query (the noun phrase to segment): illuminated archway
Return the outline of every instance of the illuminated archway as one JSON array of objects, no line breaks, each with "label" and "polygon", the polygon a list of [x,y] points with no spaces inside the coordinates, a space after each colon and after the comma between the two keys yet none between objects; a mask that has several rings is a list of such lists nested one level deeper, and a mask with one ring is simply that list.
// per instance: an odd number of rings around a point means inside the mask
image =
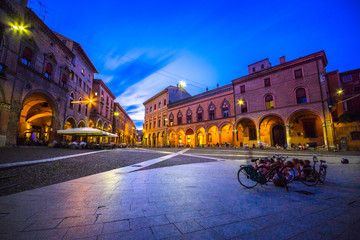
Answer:
[{"label": "illuminated archway", "polygon": [[196,146],[199,147],[203,147],[206,143],[207,145],[206,140],[206,136],[205,132],[206,132],[204,127],[200,127],[196,129],[196,141],[197,139]]},{"label": "illuminated archway", "polygon": [[94,122],[91,120],[89,120],[89,126],[90,128],[94,128],[95,126]]},{"label": "illuminated archway", "polygon": [[288,140],[291,147],[298,147],[300,143],[300,145],[304,146],[309,145],[309,147],[316,147],[325,145],[324,139],[324,135],[323,130],[322,121],[318,114],[312,111],[308,110],[300,110],[291,114],[289,118],[289,128],[288,130],[289,136]]},{"label": "illuminated archway", "polygon": [[220,146],[219,130],[217,126],[210,126],[208,129],[207,139],[208,145],[209,146],[215,147],[216,146]]},{"label": "illuminated archway", "polygon": [[20,114],[20,118],[18,132],[18,144],[34,144],[45,143],[54,139],[55,135],[55,107],[54,103],[50,97],[44,93],[33,93],[28,96],[25,100],[23,104],[23,108]]},{"label": "illuminated archway", "polygon": [[176,141],[175,143],[177,147],[181,147],[185,146],[186,143],[185,138],[185,132],[181,129],[179,129],[176,133]]},{"label": "illuminated archway", "polygon": [[253,120],[252,120],[248,118],[244,118],[237,122],[236,128],[235,139],[236,145],[241,147],[246,146],[252,147],[253,145],[257,146],[257,133],[256,126]]},{"label": "illuminated archway", "polygon": [[220,133],[221,143],[219,144],[228,144],[233,145],[234,143],[234,138],[233,140],[234,135],[233,130],[233,125],[229,123],[221,126],[221,135]]},{"label": "illuminated archway", "polygon": [[190,128],[186,130],[185,135],[185,141],[184,145],[187,147],[195,147],[195,134],[193,129]]},{"label": "illuminated archway", "polygon": [[264,147],[271,146],[275,146],[284,147],[286,143],[286,132],[285,125],[283,120],[280,116],[272,114],[266,116],[262,118],[259,125],[260,131],[260,142],[266,146]]}]

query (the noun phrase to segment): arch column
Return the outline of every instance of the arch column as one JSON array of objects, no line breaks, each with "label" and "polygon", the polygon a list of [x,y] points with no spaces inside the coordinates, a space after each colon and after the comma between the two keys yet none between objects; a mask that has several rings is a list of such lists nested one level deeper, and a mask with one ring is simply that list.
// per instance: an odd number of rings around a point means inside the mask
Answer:
[{"label": "arch column", "polygon": [[195,144],[194,148],[195,147],[196,147],[198,143],[197,135],[194,131]]},{"label": "arch column", "polygon": [[290,148],[291,146],[291,142],[290,129],[289,125],[285,125],[286,129],[286,140],[287,148]]},{"label": "arch column", "polygon": [[219,135],[219,146],[221,146],[222,145],[221,132],[222,131],[218,131]]},{"label": "arch column", "polygon": [[323,132],[324,142],[325,148],[329,149],[328,148],[327,136],[326,123],[325,122],[322,122]]},{"label": "arch column", "polygon": [[208,145],[208,140],[209,142],[208,136],[208,132],[205,132],[205,144]]},{"label": "arch column", "polygon": [[260,146],[260,141],[261,143],[260,138],[260,128],[256,128],[257,135],[257,139],[258,147]]}]

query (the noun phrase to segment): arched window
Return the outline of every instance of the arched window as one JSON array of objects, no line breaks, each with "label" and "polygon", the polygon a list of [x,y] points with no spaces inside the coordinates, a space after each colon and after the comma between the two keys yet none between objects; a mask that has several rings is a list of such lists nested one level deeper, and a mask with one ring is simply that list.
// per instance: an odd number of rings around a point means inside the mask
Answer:
[{"label": "arched window", "polygon": [[248,110],[247,106],[247,102],[248,101],[242,100],[240,106],[241,104],[241,113],[246,113]]},{"label": "arched window", "polygon": [[172,126],[173,126],[174,118],[173,114],[171,113],[169,117],[169,125]]},{"label": "arched window", "polygon": [[30,67],[32,58],[32,50],[30,48],[26,47],[25,47],[23,51],[22,59],[22,63]]},{"label": "arched window", "polygon": [[67,85],[67,78],[65,74],[62,74],[61,77],[61,85],[62,87],[66,87]]},{"label": "arched window", "polygon": [[268,95],[265,97],[265,101],[266,109],[269,109],[274,108],[273,99],[272,95]]},{"label": "arched window", "polygon": [[79,99],[78,112],[81,113],[81,109],[82,103],[81,104],[82,99],[80,97]]},{"label": "arched window", "polygon": [[199,122],[203,121],[203,110],[201,106],[199,105],[198,109],[197,110],[197,121]]},{"label": "arched window", "polygon": [[305,103],[307,102],[306,93],[306,92],[304,88],[300,88],[296,90],[296,94],[297,104]]},{"label": "arched window", "polygon": [[74,94],[73,91],[72,93],[71,91],[70,98],[70,104],[69,106],[72,110],[73,108]]},{"label": "arched window", "polygon": [[75,72],[71,71],[70,72],[69,78],[72,80],[74,80],[74,73]]},{"label": "arched window", "polygon": [[191,123],[192,117],[192,113],[190,109],[188,109],[187,112],[187,122],[188,124]]},{"label": "arched window", "polygon": [[209,106],[209,118],[210,120],[214,120],[215,118],[215,109],[216,109],[214,104],[210,103],[212,104]]},{"label": "arched window", "polygon": [[177,116],[178,124],[179,125],[183,124],[182,123],[182,115],[181,111],[179,111]]},{"label": "arched window", "polygon": [[88,113],[88,104],[86,104],[85,107],[85,114],[87,117]]},{"label": "arched window", "polygon": [[222,105],[222,109],[223,115],[224,118],[228,118],[229,116],[229,104],[225,99]]},{"label": "arched window", "polygon": [[45,68],[45,72],[44,74],[47,79],[51,80],[52,78],[52,65],[51,63],[47,63]]}]

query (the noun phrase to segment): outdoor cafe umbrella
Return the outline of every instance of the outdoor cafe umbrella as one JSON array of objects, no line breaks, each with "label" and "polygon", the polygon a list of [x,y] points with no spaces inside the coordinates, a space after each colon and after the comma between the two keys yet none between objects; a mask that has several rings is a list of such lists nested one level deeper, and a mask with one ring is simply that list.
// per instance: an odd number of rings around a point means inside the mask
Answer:
[{"label": "outdoor cafe umbrella", "polygon": [[83,127],[85,128],[76,128],[60,130],[57,131],[58,134],[68,135],[85,136],[101,136],[114,137],[118,137],[117,135],[103,131],[102,130],[88,127]]}]

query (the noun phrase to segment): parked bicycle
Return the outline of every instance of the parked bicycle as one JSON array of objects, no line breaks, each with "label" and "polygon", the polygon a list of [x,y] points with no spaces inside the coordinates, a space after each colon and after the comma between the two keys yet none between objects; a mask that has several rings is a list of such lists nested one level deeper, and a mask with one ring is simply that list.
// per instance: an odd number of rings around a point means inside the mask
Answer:
[{"label": "parked bicycle", "polygon": [[327,165],[323,164],[327,161],[321,160],[320,161],[319,169],[317,172],[316,167],[316,163],[319,161],[317,157],[320,155],[314,155],[313,158],[313,166],[311,167],[306,167],[300,171],[300,174],[299,174],[301,182],[306,185],[309,186],[315,186],[318,182],[323,183],[325,182],[326,177],[326,173]]},{"label": "parked bicycle", "polygon": [[240,166],[240,168],[237,175],[239,183],[243,186],[247,188],[251,188],[255,187],[259,183],[263,185],[270,181],[274,176],[277,176],[280,180],[287,191],[288,191],[288,189],[286,177],[282,172],[281,164],[277,163],[275,163],[271,164],[270,168],[269,168],[265,166],[258,166],[257,161],[260,159],[252,159],[251,162],[255,162],[256,169],[253,165]]}]

